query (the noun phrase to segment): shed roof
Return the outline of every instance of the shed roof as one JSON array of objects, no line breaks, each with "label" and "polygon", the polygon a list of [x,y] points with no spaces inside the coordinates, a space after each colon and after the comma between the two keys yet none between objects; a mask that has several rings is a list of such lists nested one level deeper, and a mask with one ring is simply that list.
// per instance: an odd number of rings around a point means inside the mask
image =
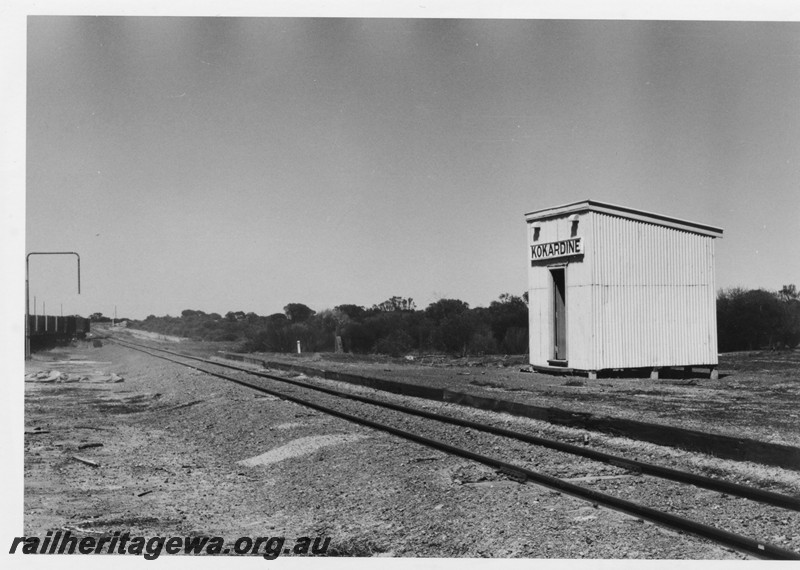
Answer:
[{"label": "shed roof", "polygon": [[529,222],[554,218],[577,213],[590,212],[596,212],[628,219],[672,228],[721,239],[723,233],[723,229],[704,224],[621,206],[586,199],[582,201],[540,210],[533,211],[525,214],[526,221]]}]

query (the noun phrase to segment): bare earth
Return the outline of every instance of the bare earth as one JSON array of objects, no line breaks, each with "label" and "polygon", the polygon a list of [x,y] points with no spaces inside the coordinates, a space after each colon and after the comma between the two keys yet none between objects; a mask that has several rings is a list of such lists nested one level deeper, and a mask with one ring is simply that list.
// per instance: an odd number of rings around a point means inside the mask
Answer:
[{"label": "bare earth", "polygon": [[[100,537],[117,531],[146,536],[222,536],[229,546],[239,536],[332,537],[328,554],[455,557],[741,559],[745,556],[534,485],[516,483],[488,468],[234,385],[109,343],[97,348],[86,345],[37,354],[26,366],[26,374],[54,370],[65,373],[60,382],[27,381],[25,395],[25,535],[43,536],[49,530],[70,530],[73,535]],[[360,363],[345,357],[324,362],[356,373],[458,384],[462,390],[498,390],[508,397],[643,419],[657,418],[686,427],[703,427],[710,420],[715,431],[798,445],[798,357],[786,352],[763,366],[757,354],[726,361],[720,381],[699,380],[691,385],[684,380],[604,380],[578,385],[569,379],[520,373],[518,364],[500,362],[428,363],[386,359]],[[679,490],[609,467],[594,465],[522,448],[496,449],[555,475],[580,480],[603,491],[658,506],[665,502],[688,516],[697,504],[709,506],[708,523],[730,520],[731,531],[756,534],[783,547],[800,550],[800,520],[792,511],[754,511],[741,517],[739,504],[703,490]],[[710,459],[597,436],[602,445],[631,445],[639,452],[698,467]],[[797,473],[749,466],[749,479],[770,479],[781,492],[800,493]],[[735,462],[713,461],[713,469],[745,476]],[[537,422],[503,416],[494,420],[535,428]],[[471,433],[453,437],[475,438],[481,449],[491,445]],[[180,349],[202,350],[202,344],[181,344]],[[499,414],[455,410],[484,418]],[[320,356],[302,357],[320,367]]]}]

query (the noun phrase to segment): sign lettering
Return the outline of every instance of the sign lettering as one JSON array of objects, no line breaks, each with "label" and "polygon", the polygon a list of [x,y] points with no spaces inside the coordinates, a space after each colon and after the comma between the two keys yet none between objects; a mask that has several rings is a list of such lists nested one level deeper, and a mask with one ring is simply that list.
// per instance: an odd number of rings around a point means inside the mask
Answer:
[{"label": "sign lettering", "polygon": [[531,245],[531,260],[536,261],[583,254],[582,242],[582,238],[577,237],[566,240]]}]

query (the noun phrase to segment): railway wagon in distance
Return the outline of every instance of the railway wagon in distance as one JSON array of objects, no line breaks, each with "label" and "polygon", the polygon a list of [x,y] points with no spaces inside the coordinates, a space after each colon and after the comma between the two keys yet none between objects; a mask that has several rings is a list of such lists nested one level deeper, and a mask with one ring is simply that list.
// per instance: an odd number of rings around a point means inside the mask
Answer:
[{"label": "railway wagon in distance", "polygon": [[35,350],[65,343],[74,340],[84,340],[90,331],[90,320],[79,316],[68,316],[28,315],[28,332],[31,344],[31,348]]},{"label": "railway wagon in distance", "polygon": [[580,371],[594,379],[600,371],[624,369],[649,369],[652,378],[658,378],[659,369],[674,367],[710,369],[713,378],[718,364],[714,264],[714,239],[722,237],[723,230],[712,226],[591,200],[583,201],[527,213],[529,256],[529,286],[530,364],[536,369],[548,371]]}]

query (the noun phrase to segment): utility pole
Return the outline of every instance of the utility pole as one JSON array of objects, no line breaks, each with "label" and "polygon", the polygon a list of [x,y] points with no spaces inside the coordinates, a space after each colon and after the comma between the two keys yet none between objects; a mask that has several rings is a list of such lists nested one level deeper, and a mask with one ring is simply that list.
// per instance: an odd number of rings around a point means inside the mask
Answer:
[{"label": "utility pole", "polygon": [[[77,259],[78,293],[80,295],[80,257],[78,253],[74,252],[31,252],[26,255],[26,297],[25,301],[26,305],[25,322],[25,359],[28,360],[31,358],[30,345],[30,335],[29,320],[30,312],[29,289],[29,266],[30,256],[35,255],[75,255]],[[38,329],[38,320],[36,325]]]}]

